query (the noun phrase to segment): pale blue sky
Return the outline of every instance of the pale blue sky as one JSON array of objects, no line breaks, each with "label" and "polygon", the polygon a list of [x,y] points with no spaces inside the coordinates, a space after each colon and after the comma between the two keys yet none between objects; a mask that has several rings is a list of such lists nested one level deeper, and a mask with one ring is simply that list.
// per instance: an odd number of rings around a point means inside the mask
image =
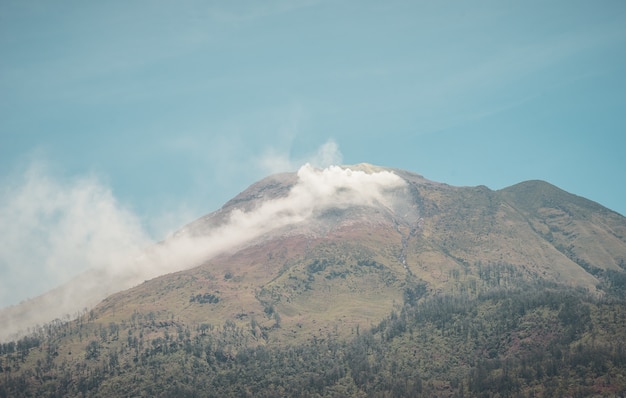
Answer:
[{"label": "pale blue sky", "polygon": [[91,175],[111,190],[119,205],[138,215],[152,235],[213,210],[253,182],[271,172],[312,159],[324,143],[337,143],[344,165],[365,162],[415,171],[430,179],[456,185],[486,185],[494,190],[528,179],[543,179],[626,215],[626,1],[192,1],[93,1],[1,0],[0,5],[0,181],[6,187],[18,187],[26,169],[35,162],[46,170],[47,178],[66,183]]}]

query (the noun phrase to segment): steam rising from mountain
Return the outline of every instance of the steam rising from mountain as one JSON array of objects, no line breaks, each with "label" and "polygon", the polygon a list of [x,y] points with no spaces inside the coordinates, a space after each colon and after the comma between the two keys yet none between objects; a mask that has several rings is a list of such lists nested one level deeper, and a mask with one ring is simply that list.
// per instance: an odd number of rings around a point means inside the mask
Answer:
[{"label": "steam rising from mountain", "polygon": [[136,275],[134,282],[191,267],[218,253],[235,248],[261,235],[281,227],[305,221],[327,208],[344,208],[352,206],[391,206],[391,198],[385,194],[405,185],[404,180],[389,171],[370,173],[333,166],[323,169],[316,169],[307,164],[299,168],[297,183],[292,187],[287,196],[258,202],[258,207],[249,211],[236,208],[230,213],[227,222],[203,235],[198,236],[183,230],[174,237],[146,251],[146,253],[129,264],[122,262],[122,266],[111,265],[115,273]]},{"label": "steam rising from mountain", "polygon": [[[193,267],[219,253],[234,249],[274,229],[303,222],[329,208],[347,208],[353,206],[392,206],[392,197],[388,194],[404,187],[406,181],[389,171],[367,172],[334,166],[319,170],[307,164],[298,169],[296,182],[285,196],[259,201],[253,209],[235,208],[227,217],[225,222],[203,234],[193,234],[184,229],[166,241],[151,246],[135,217],[117,205],[110,192],[90,180],[80,181],[64,192],[40,175],[34,173],[13,200],[5,201],[0,214],[9,223],[3,223],[3,236],[12,236],[0,245],[0,261],[12,273],[32,261],[43,262],[45,275],[59,282],[62,276],[72,275],[87,264],[91,270],[82,274],[66,285],[46,295],[0,311],[0,324],[6,325],[0,332],[0,339],[38,323],[47,322],[67,314],[73,315],[87,306],[94,305],[111,293],[125,289],[159,275]],[[42,220],[55,231],[54,237],[39,227]],[[28,281],[36,276],[26,273],[20,275]],[[18,227],[12,234],[9,225]]]},{"label": "steam rising from mountain", "polygon": [[10,295],[17,285],[22,294],[35,295],[66,281],[89,268],[100,269],[138,255],[141,249],[151,242],[142,229],[136,216],[118,204],[110,191],[94,178],[86,178],[70,181],[62,181],[49,175],[41,164],[34,164],[24,175],[23,180],[18,183],[6,185],[0,195],[0,304],[16,303],[16,299]]}]

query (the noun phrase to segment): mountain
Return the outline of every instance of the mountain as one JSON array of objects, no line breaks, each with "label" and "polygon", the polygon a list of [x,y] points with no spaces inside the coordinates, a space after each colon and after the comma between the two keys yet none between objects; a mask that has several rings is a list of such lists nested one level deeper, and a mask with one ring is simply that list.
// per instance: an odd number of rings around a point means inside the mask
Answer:
[{"label": "mountain", "polygon": [[56,320],[13,343],[1,343],[0,395],[180,396],[275,396],[279,395],[326,396],[460,396],[464,394],[493,396],[626,393],[626,349],[619,337],[626,337],[625,309],[626,219],[615,212],[542,181],[527,181],[495,192],[485,187],[457,187],[431,181],[413,172],[362,164],[320,170],[305,166],[297,172],[274,175],[257,182],[215,212],[194,221],[154,248],[140,261],[129,262],[126,273],[100,273],[99,281],[115,281],[117,287],[135,284],[147,275],[170,272],[109,296],[92,309],[80,311],[87,304],[76,303],[77,319]]}]

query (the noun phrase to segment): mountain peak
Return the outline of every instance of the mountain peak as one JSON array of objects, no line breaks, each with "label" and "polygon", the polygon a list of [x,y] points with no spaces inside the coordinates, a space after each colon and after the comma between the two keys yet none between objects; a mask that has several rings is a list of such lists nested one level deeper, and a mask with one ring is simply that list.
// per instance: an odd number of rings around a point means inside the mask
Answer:
[{"label": "mountain peak", "polygon": [[580,214],[589,214],[592,212],[612,212],[600,204],[590,200],[570,193],[548,182],[541,180],[527,180],[500,190],[499,192],[514,201],[519,206],[528,210],[536,211],[542,208],[558,207],[562,208],[567,207],[568,211]]},{"label": "mountain peak", "polygon": [[[20,342],[17,356],[2,343],[0,394],[3,380],[12,380],[8,395],[26,390],[33,396],[64,388],[75,391],[69,395],[125,396],[142,394],[125,388],[131,380],[150,386],[163,382],[161,390],[146,390],[148,395],[181,396],[208,389],[216,396],[247,395],[271,396],[298,395],[304,385],[312,395],[452,396],[453,387],[471,395],[482,387],[503,384],[480,374],[493,370],[494,378],[506,374],[497,367],[503,360],[510,378],[518,368],[517,386],[528,381],[529,369],[541,369],[541,380],[574,362],[564,377],[578,375],[584,358],[605,360],[607,370],[624,372],[610,362],[624,363],[622,346],[592,358],[588,353],[600,347],[608,347],[626,333],[619,320],[623,318],[626,277],[626,218],[542,181],[527,181],[495,192],[484,186],[457,187],[430,181],[413,172],[365,164],[318,169],[306,164],[298,172],[273,175],[256,182],[219,209],[191,223],[170,238],[151,247],[139,258],[89,273],[46,296],[0,311],[0,339],[59,317],[35,335]],[[420,381],[426,375],[430,390],[403,391],[410,379]],[[296,375],[288,390],[272,389],[282,380]],[[520,365],[520,360],[549,361],[541,367]],[[171,380],[195,387],[177,391]],[[605,375],[588,379],[606,387]],[[487,395],[511,395],[511,388]],[[100,303],[90,311],[82,310],[98,299]],[[316,387],[321,377],[326,378],[327,387]],[[554,391],[528,390],[555,396]],[[586,367],[606,372],[595,363]],[[377,395],[376,386],[389,390]],[[485,364],[472,368],[477,358]]]},{"label": "mountain peak", "polygon": [[[296,296],[302,293],[287,293],[289,271],[306,267],[309,262],[326,260],[322,276],[331,281],[338,275],[365,270],[351,267],[360,264],[377,264],[375,270],[383,272],[389,285],[377,288],[385,298],[379,308],[383,313],[398,295],[406,277],[418,278],[434,289],[449,289],[449,274],[478,272],[478,264],[508,264],[527,279],[541,279],[584,287],[596,291],[598,270],[617,270],[626,260],[626,222],[623,217],[589,200],[574,196],[544,181],[528,181],[497,191],[483,187],[456,187],[428,180],[413,172],[361,163],[318,169],[306,164],[296,172],[275,174],[256,182],[215,211],[189,223],[170,238],[152,247],[139,257],[83,276],[56,291],[53,297],[67,297],[63,305],[47,305],[54,300],[36,299],[0,312],[0,323],[10,325],[1,332],[9,334],[28,326],[78,311],[112,292],[126,289],[148,279],[172,272],[190,272],[200,266],[212,275],[234,273],[256,289],[272,289],[280,295]],[[96,275],[98,283],[85,283]],[[255,303],[254,295],[245,299]]]}]

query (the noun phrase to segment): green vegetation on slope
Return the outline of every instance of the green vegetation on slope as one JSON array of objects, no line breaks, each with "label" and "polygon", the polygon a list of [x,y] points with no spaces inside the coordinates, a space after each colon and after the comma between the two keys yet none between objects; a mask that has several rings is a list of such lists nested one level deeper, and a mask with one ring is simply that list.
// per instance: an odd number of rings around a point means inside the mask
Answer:
[{"label": "green vegetation on slope", "polygon": [[380,323],[366,330],[356,327],[349,331],[347,338],[338,330],[310,335],[307,341],[294,345],[265,344],[265,337],[281,328],[279,320],[271,327],[262,327],[253,318],[245,328],[229,320],[221,326],[207,324],[185,325],[170,315],[138,312],[118,323],[99,324],[86,313],[77,321],[47,325],[36,334],[14,342],[0,345],[0,397],[27,396],[184,396],[194,397],[262,396],[476,396],[495,397],[518,396],[617,396],[626,394],[626,312],[623,281],[626,274],[620,271],[602,278],[601,288],[608,293],[600,297],[586,291],[539,280],[531,281],[516,277],[514,270],[501,264],[482,267],[481,278],[465,289],[459,286],[455,294],[435,294],[420,280],[409,277],[404,293],[404,302]]}]

